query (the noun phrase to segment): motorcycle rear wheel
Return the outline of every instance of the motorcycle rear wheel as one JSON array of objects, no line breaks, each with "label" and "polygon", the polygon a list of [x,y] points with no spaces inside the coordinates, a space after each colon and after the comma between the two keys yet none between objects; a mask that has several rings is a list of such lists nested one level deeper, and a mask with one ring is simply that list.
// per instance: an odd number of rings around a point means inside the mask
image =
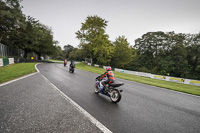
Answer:
[{"label": "motorcycle rear wheel", "polygon": [[113,103],[118,103],[121,99],[122,96],[121,95],[119,91],[120,90],[115,89],[111,90],[110,97],[110,98]]}]

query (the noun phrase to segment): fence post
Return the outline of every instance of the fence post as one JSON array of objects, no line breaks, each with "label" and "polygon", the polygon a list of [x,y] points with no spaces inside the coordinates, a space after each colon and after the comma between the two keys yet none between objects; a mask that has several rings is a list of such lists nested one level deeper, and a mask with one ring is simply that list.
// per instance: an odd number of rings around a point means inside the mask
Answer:
[{"label": "fence post", "polygon": [[4,59],[0,58],[0,66],[3,66],[3,60]]},{"label": "fence post", "polygon": [[3,57],[2,52],[3,52],[2,48],[3,44],[2,46],[0,42],[0,57]]},{"label": "fence post", "polygon": [[9,62],[9,64],[13,64],[14,62],[14,58],[8,58]]}]

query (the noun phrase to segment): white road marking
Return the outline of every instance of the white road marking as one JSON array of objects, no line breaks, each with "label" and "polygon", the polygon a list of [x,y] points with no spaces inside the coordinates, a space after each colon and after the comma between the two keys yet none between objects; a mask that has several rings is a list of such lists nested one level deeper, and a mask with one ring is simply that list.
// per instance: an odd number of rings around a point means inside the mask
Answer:
[{"label": "white road marking", "polygon": [[74,101],[66,95],[53,84],[45,77],[40,73],[43,78],[59,93],[65,100],[69,102],[77,109],[87,118],[103,132],[106,133],[113,133],[101,123],[86,111]]},{"label": "white road marking", "polygon": [[20,80],[31,76],[36,74],[37,73],[39,72],[36,72],[31,74],[15,79],[10,81],[0,84],[0,87],[14,82]]},{"label": "white road marking", "polygon": [[14,82],[28,77],[34,75],[39,72],[40,72],[37,68],[36,66],[38,65],[36,63],[35,68],[37,71],[37,72],[30,74],[29,74],[25,76],[23,76],[19,78],[13,80],[0,84],[0,87]]},{"label": "white road marking", "polygon": [[37,72],[24,76],[8,82],[6,82],[2,84],[0,84],[0,87],[14,82],[20,80],[31,76],[37,74],[35,73],[40,73],[41,76],[56,90],[65,100],[69,102],[79,111],[87,118],[103,132],[106,133],[113,133],[101,123],[86,111],[74,101],[66,95],[53,84],[45,77],[41,74],[37,67],[37,63],[35,66],[35,68],[37,71]]}]

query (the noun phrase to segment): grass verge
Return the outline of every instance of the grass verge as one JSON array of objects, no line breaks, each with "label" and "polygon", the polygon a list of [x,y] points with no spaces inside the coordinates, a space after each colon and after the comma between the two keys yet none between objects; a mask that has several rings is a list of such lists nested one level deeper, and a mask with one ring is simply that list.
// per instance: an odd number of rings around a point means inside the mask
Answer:
[{"label": "grass verge", "polygon": [[[124,79],[128,80],[142,83],[147,84],[154,86],[160,87],[173,90],[182,92],[191,94],[200,96],[200,87],[191,85],[184,84],[172,82],[166,81],[155,79],[144,77],[129,74],[117,72],[114,71],[115,77],[118,78]],[[92,72],[94,73],[103,74],[105,71],[105,69],[86,65],[82,63],[78,63],[77,65],[76,63],[76,68],[79,69],[86,71]]]},{"label": "grass verge", "polygon": [[36,64],[38,63],[19,63],[17,64],[13,64],[1,67],[0,68],[0,83],[6,82],[7,81],[12,80],[19,77],[35,72],[36,72],[35,65]]}]

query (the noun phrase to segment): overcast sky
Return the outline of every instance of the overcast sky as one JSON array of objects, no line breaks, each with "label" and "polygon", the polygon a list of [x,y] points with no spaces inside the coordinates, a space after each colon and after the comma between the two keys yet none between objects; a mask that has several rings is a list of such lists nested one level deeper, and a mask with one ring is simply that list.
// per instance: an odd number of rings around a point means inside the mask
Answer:
[{"label": "overcast sky", "polygon": [[135,39],[140,38],[144,33],[151,32],[162,31],[164,32],[175,31],[175,33],[195,33],[195,34],[200,32],[200,0],[23,0],[21,4],[23,7],[22,11],[26,16],[30,15],[40,21],[41,23],[51,27],[54,34],[54,40],[59,41],[59,44],[63,49],[64,45],[70,44],[75,47],[78,46],[80,41],[76,38],[75,32],[81,29],[81,23],[84,23],[87,17],[96,15],[108,21],[108,25],[106,28],[106,34],[108,34],[111,41],[115,41],[116,38],[123,35],[127,38],[129,43],[133,46]]}]

